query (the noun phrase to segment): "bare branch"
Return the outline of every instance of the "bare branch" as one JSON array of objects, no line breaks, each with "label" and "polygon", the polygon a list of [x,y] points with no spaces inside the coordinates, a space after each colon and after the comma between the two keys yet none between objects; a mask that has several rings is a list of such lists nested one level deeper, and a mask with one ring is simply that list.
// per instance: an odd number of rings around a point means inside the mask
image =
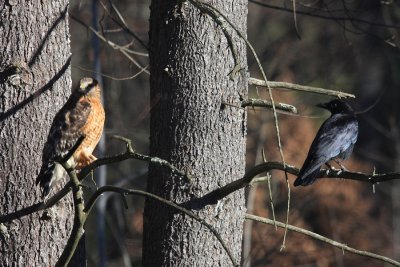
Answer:
[{"label": "bare branch", "polygon": [[[281,170],[294,175],[298,175],[299,169],[293,166],[286,164],[286,168],[282,162],[266,162],[255,166],[246,173],[243,178],[234,181],[222,187],[216,189],[212,191],[200,198],[201,201],[195,200],[189,201],[184,205],[193,209],[199,209],[207,205],[217,204],[218,201],[232,193],[251,184],[254,178],[259,174],[273,170]],[[363,182],[367,182],[373,185],[374,184],[387,181],[400,179],[400,173],[369,174],[358,172],[352,172],[333,169],[321,169],[318,178],[340,178],[350,180],[355,180]],[[198,203],[202,203],[201,207]],[[260,180],[265,182],[265,179]]]},{"label": "bare branch", "polygon": [[[222,102],[222,105],[230,106],[235,108],[242,109],[248,107],[252,107],[273,108],[272,102],[267,100],[259,99],[246,99],[241,102],[241,106],[236,105],[224,102]],[[276,102],[275,107],[277,111],[286,113],[298,114],[297,109],[295,106],[289,104]]]},{"label": "bare branch", "polygon": [[84,203],[83,194],[80,182],[74,169],[68,170],[67,169],[64,163],[63,166],[68,172],[68,174],[72,183],[72,187],[74,207],[74,220],[73,225],[70,236],[64,249],[62,253],[55,266],[57,267],[61,266],[63,267],[67,267],[70,261],[73,256],[77,246],[84,232],[84,226],[88,215],[84,211]]},{"label": "bare branch", "polygon": [[[244,177],[234,181],[201,197],[202,201],[201,207],[208,205],[216,204],[217,201],[242,188],[249,185],[253,182],[264,182],[265,178],[258,181],[254,177],[261,173],[273,170],[281,170],[296,176],[300,170],[295,167],[287,164],[285,169],[283,162],[266,162],[255,166],[246,173]],[[173,172],[191,179],[185,172],[181,171],[165,160],[140,154],[135,152],[125,152],[125,153],[109,157],[99,159],[83,169],[78,176],[79,180],[83,179],[93,170],[102,165],[123,161],[129,159],[136,159],[151,162],[168,168]],[[319,178],[340,178],[349,180],[353,180],[375,184],[392,180],[400,180],[400,173],[395,172],[379,174],[369,174],[358,172],[352,172],[339,170],[325,169],[320,170]],[[0,215],[0,223],[8,222],[51,207],[66,195],[71,188],[71,182],[68,182],[62,189],[44,203],[40,202],[5,215]],[[192,201],[185,203],[185,207],[196,209],[201,208]]]},{"label": "bare branch", "polygon": [[[384,256],[365,251],[358,250],[350,247],[345,244],[340,243],[336,241],[325,237],[316,233],[297,227],[291,225],[287,225],[288,230],[303,234],[309,236],[313,238],[329,244],[343,250],[343,251],[347,251],[351,253],[368,257],[397,266],[400,266],[400,262],[394,260]],[[278,227],[285,228],[286,224],[278,221],[274,222],[274,221],[269,219],[249,214],[246,214],[245,217],[246,219],[255,221],[271,225],[277,225]]]},{"label": "bare branch", "polygon": [[[159,166],[168,168],[172,173],[180,175],[187,178],[189,180],[191,180],[191,176],[180,170],[167,161],[156,157],[152,157],[138,153],[134,151],[130,140],[126,138],[119,136],[115,136],[115,138],[121,140],[126,143],[126,152],[124,153],[108,157],[98,159],[82,169],[78,175],[78,179],[82,180],[90,173],[95,169],[100,166],[104,165],[123,161],[129,159],[135,159],[150,162]],[[72,182],[70,180],[61,190],[56,193],[45,202],[40,202],[8,214],[0,215],[0,223],[9,222],[42,210],[48,209],[57,203],[61,199],[70,191],[72,186]]]},{"label": "bare branch", "polygon": [[96,201],[103,193],[108,192],[113,192],[118,193],[123,196],[128,195],[136,195],[146,197],[160,202],[181,212],[187,215],[200,223],[209,229],[218,240],[221,244],[228,255],[234,266],[240,266],[235,260],[228,247],[222,239],[222,238],[218,232],[213,226],[203,219],[201,218],[191,211],[186,209],[175,203],[171,201],[165,199],[153,194],[140,190],[128,189],[124,189],[119,187],[111,186],[103,186],[98,189],[92,196],[89,200],[86,206],[85,211],[88,215],[89,214]]},{"label": "bare branch", "polygon": [[[256,107],[260,107],[273,108],[272,102],[270,101],[259,99],[246,99],[241,102],[241,107],[249,107],[247,106]],[[291,113],[296,114],[298,113],[296,107],[292,105],[289,104],[276,102],[275,104],[275,108],[278,110],[287,112]]]},{"label": "bare branch", "polygon": [[76,174],[76,170],[67,164],[68,159],[72,157],[75,152],[81,144],[85,137],[85,135],[81,135],[77,141],[64,158],[60,162],[70,178],[70,183],[72,183],[72,187],[74,208],[74,218],[73,227],[69,238],[63,252],[57,262],[55,266],[67,267],[73,255],[84,232],[84,226],[86,219],[84,211],[84,204],[83,193],[80,182]]},{"label": "bare branch", "polygon": [[263,86],[267,86],[267,85],[272,88],[283,88],[293,90],[306,92],[326,95],[333,96],[340,98],[355,98],[355,95],[348,93],[327,89],[315,87],[300,85],[291,83],[283,82],[270,81],[266,84],[264,80],[262,80],[254,78],[249,78],[248,81],[250,85]]},{"label": "bare branch", "polygon": [[163,167],[167,167],[172,173],[180,175],[187,178],[189,181],[192,178],[186,173],[178,169],[167,161],[157,157],[153,157],[141,154],[134,151],[131,140],[127,138],[120,136],[115,135],[114,138],[125,142],[126,148],[126,152],[121,154],[108,157],[101,158],[95,161],[81,170],[79,174],[79,178],[80,180],[87,176],[91,171],[102,165],[118,162],[129,159],[135,159],[150,162],[158,165]]}]

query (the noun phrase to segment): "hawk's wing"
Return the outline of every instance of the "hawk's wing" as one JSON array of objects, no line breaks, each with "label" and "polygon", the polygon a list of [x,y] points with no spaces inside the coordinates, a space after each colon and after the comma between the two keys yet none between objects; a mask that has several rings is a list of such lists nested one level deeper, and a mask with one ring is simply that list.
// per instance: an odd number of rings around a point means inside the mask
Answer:
[{"label": "hawk's wing", "polygon": [[71,97],[60,111],[56,115],[51,126],[47,141],[45,144],[43,151],[42,159],[43,165],[35,183],[39,183],[42,186],[44,195],[47,195],[52,178],[55,166],[54,161],[66,156],[69,151],[76,143],[83,134],[81,130],[85,124],[90,113],[91,107],[89,103],[84,101],[77,101]]},{"label": "hawk's wing", "polygon": [[60,158],[66,155],[69,151],[76,143],[81,136],[83,134],[81,130],[86,123],[88,117],[90,113],[91,108],[89,102],[80,101],[70,106],[66,104],[66,106],[58,113],[54,119],[49,133],[48,138],[43,150],[43,162]]}]

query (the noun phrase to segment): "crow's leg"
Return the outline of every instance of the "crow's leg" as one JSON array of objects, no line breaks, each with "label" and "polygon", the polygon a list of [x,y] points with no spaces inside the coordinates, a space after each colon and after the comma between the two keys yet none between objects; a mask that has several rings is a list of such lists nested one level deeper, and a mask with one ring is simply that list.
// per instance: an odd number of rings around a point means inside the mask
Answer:
[{"label": "crow's leg", "polygon": [[332,171],[336,171],[337,169],[327,162],[325,163],[324,164]]},{"label": "crow's leg", "polygon": [[344,171],[348,172],[348,169],[343,165],[342,164],[338,159],[334,159],[334,161],[340,166],[342,173]]},{"label": "crow's leg", "polygon": [[333,167],[327,162],[325,163],[324,163],[329,169],[333,169]]},{"label": "crow's leg", "polygon": [[324,163],[328,168],[326,172],[328,176],[331,171],[334,172],[338,170],[336,169],[332,166],[332,165],[327,162],[325,163]]}]

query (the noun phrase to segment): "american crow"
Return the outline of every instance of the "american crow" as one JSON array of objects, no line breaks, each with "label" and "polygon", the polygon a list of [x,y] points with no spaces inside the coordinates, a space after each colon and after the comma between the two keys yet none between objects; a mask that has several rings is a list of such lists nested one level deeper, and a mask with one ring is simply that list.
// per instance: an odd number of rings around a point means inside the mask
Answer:
[{"label": "american crow", "polygon": [[316,105],[319,107],[329,110],[332,114],[321,126],[311,146],[306,159],[294,183],[294,186],[306,186],[312,184],[316,179],[322,165],[333,159],[348,159],[351,154],[358,135],[358,123],[354,112],[348,103],[338,99],[336,99],[326,103]]}]

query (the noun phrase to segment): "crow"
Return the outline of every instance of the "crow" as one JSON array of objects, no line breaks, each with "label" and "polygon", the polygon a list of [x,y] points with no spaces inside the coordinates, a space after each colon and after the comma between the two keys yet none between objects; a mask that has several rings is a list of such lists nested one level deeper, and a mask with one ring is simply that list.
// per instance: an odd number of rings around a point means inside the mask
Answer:
[{"label": "crow", "polygon": [[337,159],[345,160],[349,158],[351,154],[358,135],[358,123],[354,112],[349,104],[339,99],[335,99],[327,103],[317,105],[318,107],[326,109],[331,112],[331,116],[322,124],[315,137],[312,143],[307,156],[303,165],[299,172],[298,176],[294,183],[294,186],[306,186],[312,184],[316,179],[319,173],[321,166],[331,160],[335,160],[344,170],[344,168]]}]

